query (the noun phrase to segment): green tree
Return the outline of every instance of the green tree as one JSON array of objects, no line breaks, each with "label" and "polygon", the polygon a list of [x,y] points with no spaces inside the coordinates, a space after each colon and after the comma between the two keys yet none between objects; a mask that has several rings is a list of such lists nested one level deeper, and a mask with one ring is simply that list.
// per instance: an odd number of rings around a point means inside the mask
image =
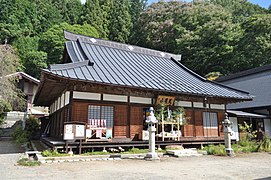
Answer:
[{"label": "green tree", "polygon": [[182,12],[183,8],[191,4],[188,3],[173,1],[168,2],[160,1],[158,3],[154,3],[149,6],[146,10],[141,13],[138,20],[134,26],[133,31],[136,33],[133,33],[131,39],[131,43],[134,44],[146,47],[169,52],[173,52],[176,49],[175,34],[173,27],[174,16]]},{"label": "green tree", "polygon": [[129,12],[131,17],[131,22],[132,26],[131,30],[130,39],[129,41],[132,41],[134,36],[136,36],[137,22],[139,19],[140,15],[146,7],[147,3],[147,0],[130,0],[130,8]]},{"label": "green tree", "polygon": [[0,119],[4,118],[3,117],[3,113],[12,110],[12,109],[17,110],[23,108],[25,104],[24,99],[21,93],[16,87],[16,76],[14,76],[10,75],[14,73],[18,70],[19,66],[20,68],[19,59],[14,49],[9,45],[1,45],[0,48]]},{"label": "green tree", "polygon": [[65,21],[64,20],[62,17],[60,10],[54,5],[52,0],[35,0],[35,12],[36,16],[34,24],[36,34],[40,35],[41,34],[46,31],[54,25]]},{"label": "green tree", "polygon": [[32,14],[33,6],[28,0],[0,0],[0,42],[3,42],[6,38],[8,41],[8,43],[10,43],[14,40],[20,36],[25,35],[29,35],[33,33],[33,24],[32,26],[30,15]]},{"label": "green tree", "polygon": [[146,8],[147,0],[130,0],[130,8],[129,13],[130,11],[131,21],[133,25],[137,20],[138,20],[140,15],[142,11]]},{"label": "green tree", "polygon": [[249,2],[246,0],[210,0],[210,2],[215,4],[220,5],[232,13],[234,22],[242,22],[248,17],[257,14],[264,14],[268,13],[268,10],[259,6],[260,5],[253,4]]},{"label": "green tree", "polygon": [[47,61],[47,53],[46,53],[42,51],[29,51],[24,55],[25,61],[23,65],[24,65],[24,72],[25,72],[30,75],[38,79],[40,78],[40,75],[41,69],[47,68],[46,59]]},{"label": "green tree", "polygon": [[176,40],[177,42],[177,48],[174,52],[182,54],[182,62],[203,76],[209,72],[220,72],[225,75],[231,68],[235,47],[242,34],[242,30],[238,24],[232,22],[232,17],[230,13],[222,8],[222,7],[207,3],[200,3],[184,9],[183,13],[177,16],[174,22],[177,36]]},{"label": "green tree", "polygon": [[39,51],[38,52],[38,47],[39,39],[37,36],[33,37],[28,36],[26,37],[22,37],[15,41],[14,44],[14,45],[17,49],[18,55],[19,55],[24,72],[36,78],[39,78],[40,76],[40,70],[43,68],[47,68],[46,62],[47,58],[47,54],[45,52]]},{"label": "green tree", "polygon": [[239,71],[264,65],[271,63],[271,58],[270,60],[271,54],[271,14],[264,14],[262,15],[256,15],[249,17],[242,25],[243,30],[244,28],[244,33],[239,43],[238,42],[238,47],[236,51],[236,59],[233,72],[237,72]]},{"label": "green tree", "polygon": [[0,42],[3,42],[7,38],[9,43],[11,43],[19,38],[23,36],[32,36],[39,35],[43,32],[49,29],[52,25],[57,24],[64,21],[59,10],[55,6],[51,0],[32,0],[34,1],[26,0],[0,0]]},{"label": "green tree", "polygon": [[103,14],[102,13],[103,17],[102,15],[103,23],[102,25],[103,29],[103,34],[99,36],[106,39],[108,39],[109,31],[110,19],[111,11],[113,4],[113,0],[99,0],[100,4]]},{"label": "green tree", "polygon": [[192,2],[194,4],[182,2],[166,2],[160,1],[149,6],[141,15],[137,24],[137,30],[132,42],[138,45],[178,54],[182,54],[182,63],[203,76],[209,72],[220,72],[224,74],[230,73],[233,69],[235,50],[239,41],[242,36],[243,31],[239,23],[233,22],[231,12],[219,5],[207,2]]},{"label": "green tree", "polygon": [[104,31],[103,23],[104,14],[99,0],[87,0],[84,6],[83,11],[83,15],[82,19],[84,23],[90,24],[92,26],[98,31],[100,36],[102,37],[106,37],[106,31]]},{"label": "green tree", "polygon": [[70,25],[66,23],[61,23],[60,25],[56,25],[54,26],[44,33],[42,35],[39,42],[39,50],[47,53],[47,59],[46,64],[48,65],[50,64],[61,63],[63,55],[65,39],[63,33],[64,30],[66,30],[80,34],[88,36],[97,37],[99,37],[97,30],[93,27],[87,24],[81,25],[76,24],[74,25]]},{"label": "green tree", "polygon": [[71,24],[75,24],[79,23],[80,17],[82,15],[82,11],[83,5],[82,5],[80,0],[53,0],[53,3],[56,8],[57,8],[61,15],[63,20],[64,21]]},{"label": "green tree", "polygon": [[109,34],[109,39],[114,41],[123,42],[128,42],[129,34],[130,36],[131,24],[131,17],[129,13],[129,1],[127,0],[113,0],[113,5],[110,12]]}]

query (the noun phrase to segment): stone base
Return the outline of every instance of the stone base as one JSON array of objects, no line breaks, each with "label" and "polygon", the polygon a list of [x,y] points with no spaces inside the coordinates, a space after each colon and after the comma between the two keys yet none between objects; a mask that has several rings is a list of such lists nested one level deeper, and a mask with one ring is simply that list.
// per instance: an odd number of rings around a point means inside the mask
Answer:
[{"label": "stone base", "polygon": [[226,154],[229,156],[234,156],[234,152],[232,148],[226,148]]},{"label": "stone base", "polygon": [[202,154],[198,153],[196,149],[190,148],[192,149],[188,149],[174,150],[169,150],[165,151],[168,152],[166,153],[172,155],[176,157],[192,156],[202,156]]},{"label": "stone base", "polygon": [[143,158],[147,160],[152,160],[150,161],[155,160],[160,160],[160,158],[159,158],[157,153],[156,152],[154,153],[148,152],[150,153],[147,153],[145,157]]}]

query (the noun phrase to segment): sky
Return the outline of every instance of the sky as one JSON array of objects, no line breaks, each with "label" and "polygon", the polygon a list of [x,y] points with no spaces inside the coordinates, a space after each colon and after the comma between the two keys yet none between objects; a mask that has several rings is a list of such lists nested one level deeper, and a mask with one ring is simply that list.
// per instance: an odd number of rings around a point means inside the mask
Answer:
[{"label": "sky", "polygon": [[271,1],[269,0],[248,0],[252,3],[257,4],[265,8],[267,8],[271,5]]}]

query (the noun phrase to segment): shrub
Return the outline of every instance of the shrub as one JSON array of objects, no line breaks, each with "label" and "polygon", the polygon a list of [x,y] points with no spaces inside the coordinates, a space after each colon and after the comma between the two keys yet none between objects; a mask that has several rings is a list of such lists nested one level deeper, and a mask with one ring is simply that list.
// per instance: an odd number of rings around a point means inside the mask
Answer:
[{"label": "shrub", "polygon": [[238,148],[239,150],[238,144],[232,144],[232,148],[234,152],[234,153],[238,153]]},{"label": "shrub", "polygon": [[44,152],[43,150],[41,154],[43,155],[41,156],[48,157],[52,156],[52,152],[49,150],[44,150]]},{"label": "shrub", "polygon": [[95,152],[86,152],[83,154],[81,154],[87,156],[92,155],[104,155],[113,154],[109,152],[97,151],[93,151]]},{"label": "shrub", "polygon": [[225,156],[226,156],[226,153],[225,146],[221,144],[220,144],[216,146],[214,145],[209,145],[205,147],[204,146],[204,150],[206,150],[209,155]]},{"label": "shrub", "polygon": [[30,160],[27,158],[23,158],[18,161],[17,162],[19,165],[24,166],[38,166],[42,163],[39,161],[34,160]]},{"label": "shrub", "polygon": [[247,153],[252,152],[257,152],[257,148],[256,144],[252,146],[247,146],[241,147],[239,148],[239,152]]},{"label": "shrub", "polygon": [[16,143],[20,144],[24,144],[24,143],[28,142],[28,136],[27,132],[22,129],[22,127],[17,127],[14,132],[12,136]]},{"label": "shrub", "polygon": [[26,120],[25,131],[27,131],[28,135],[29,140],[30,139],[33,139],[37,134],[39,131],[40,127],[39,120],[35,117],[31,116]]},{"label": "shrub", "polygon": [[259,142],[259,144],[257,148],[257,151],[261,151],[270,152],[271,150],[271,141],[267,134],[264,134],[263,140]]},{"label": "shrub", "polygon": [[132,154],[137,154],[146,153],[150,150],[146,149],[132,148],[133,149],[129,149],[129,151],[123,153]]},{"label": "shrub", "polygon": [[69,154],[65,154],[61,153],[58,152],[56,148],[55,150],[51,151],[52,150],[46,150],[42,151],[41,155],[42,153],[42,156],[47,157],[56,157],[65,156],[69,156]]},{"label": "shrub", "polygon": [[248,125],[245,121],[243,125],[242,124],[238,124],[239,128],[242,134],[243,132],[245,135],[241,137],[240,141],[250,141],[256,138],[256,135],[257,131],[252,131],[252,124]]},{"label": "shrub", "polygon": [[25,129],[23,131],[22,127],[17,127],[14,132],[12,136],[16,143],[23,144],[29,141],[29,140],[34,138],[39,130],[40,126],[39,125],[38,119],[34,117],[30,116],[26,121]]}]

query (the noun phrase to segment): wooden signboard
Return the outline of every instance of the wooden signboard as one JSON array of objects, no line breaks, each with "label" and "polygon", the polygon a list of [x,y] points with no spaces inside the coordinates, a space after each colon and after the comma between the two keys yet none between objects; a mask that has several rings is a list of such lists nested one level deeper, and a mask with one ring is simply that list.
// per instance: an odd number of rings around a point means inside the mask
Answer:
[{"label": "wooden signboard", "polygon": [[157,105],[159,105],[164,102],[166,106],[170,106],[174,105],[175,97],[173,96],[166,96],[160,95],[157,97],[156,104]]},{"label": "wooden signboard", "polygon": [[65,122],[64,125],[64,134],[63,139],[66,140],[70,140],[85,139],[85,123],[79,122]]}]

